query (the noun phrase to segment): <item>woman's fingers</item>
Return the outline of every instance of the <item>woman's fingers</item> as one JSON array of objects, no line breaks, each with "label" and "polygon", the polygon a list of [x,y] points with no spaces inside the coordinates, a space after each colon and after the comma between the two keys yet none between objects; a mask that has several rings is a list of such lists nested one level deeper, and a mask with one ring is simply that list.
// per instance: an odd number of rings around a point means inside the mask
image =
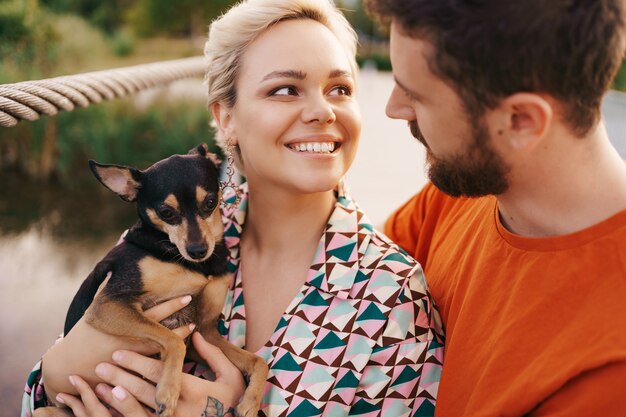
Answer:
[{"label": "woman's fingers", "polygon": [[193,324],[191,324],[174,329],[173,332],[183,339],[185,339],[192,334],[193,330],[195,329],[196,325],[192,323]]},{"label": "woman's fingers", "polygon": [[202,335],[198,332],[195,332],[192,336],[192,341],[197,353],[207,362],[207,364],[216,375],[217,380],[222,380],[229,384],[239,384],[243,387],[243,377],[239,369],[232,364],[222,351],[222,350],[206,341]]},{"label": "woman's fingers", "polygon": [[76,417],[109,417],[111,416],[107,409],[100,401],[87,382],[78,376],[74,375],[69,377],[71,383],[77,390],[80,398],[65,394],[58,394],[56,398],[59,402],[63,403],[70,407]]},{"label": "woman's fingers", "polygon": [[148,417],[150,414],[139,401],[131,395],[127,390],[120,386],[112,387],[106,384],[98,384],[96,391],[100,398],[116,410],[124,417]]},{"label": "woman's fingers", "polygon": [[161,303],[144,311],[144,315],[149,318],[155,321],[159,322],[165,319],[181,309],[190,303],[192,298],[189,294],[185,296],[176,298]]},{"label": "woman's fingers", "polygon": [[[156,409],[155,394],[156,396],[156,387],[149,381],[128,372],[127,371],[109,363],[100,363],[96,368],[96,374],[106,382],[113,386],[121,386],[135,398],[142,403],[153,409]],[[143,375],[140,371],[139,374]]]},{"label": "woman's fingers", "polygon": [[84,405],[80,399],[80,398],[67,394],[61,394],[63,393],[57,395],[56,400],[61,403],[64,404],[70,408],[75,417],[90,417],[86,410]]},{"label": "woman's fingers", "polygon": [[163,364],[161,361],[130,351],[121,350],[114,352],[112,357],[114,362],[121,367],[129,370],[141,375],[146,379],[156,384],[161,378],[163,368]]}]

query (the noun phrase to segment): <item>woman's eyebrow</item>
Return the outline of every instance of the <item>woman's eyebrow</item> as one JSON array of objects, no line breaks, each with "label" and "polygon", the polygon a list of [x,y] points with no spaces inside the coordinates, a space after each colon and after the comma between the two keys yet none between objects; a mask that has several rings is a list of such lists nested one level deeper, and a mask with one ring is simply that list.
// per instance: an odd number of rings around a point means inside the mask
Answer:
[{"label": "woman's eyebrow", "polygon": [[348,71],[340,69],[335,69],[335,70],[330,71],[329,78],[352,78],[352,75],[350,71]]},{"label": "woman's eyebrow", "polygon": [[287,70],[283,71],[274,71],[266,75],[261,81],[266,81],[271,79],[280,78],[289,78],[293,79],[302,80],[306,79],[307,74],[305,72],[297,70]]}]

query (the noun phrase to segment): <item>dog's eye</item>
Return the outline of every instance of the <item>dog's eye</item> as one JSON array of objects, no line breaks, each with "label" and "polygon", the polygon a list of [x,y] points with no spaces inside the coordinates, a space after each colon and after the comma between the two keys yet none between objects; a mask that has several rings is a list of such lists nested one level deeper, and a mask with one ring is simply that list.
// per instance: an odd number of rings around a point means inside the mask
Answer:
[{"label": "dog's eye", "polygon": [[164,205],[158,208],[158,214],[162,219],[166,221],[170,221],[175,220],[176,216],[176,215],[175,211],[171,208],[167,206]]},{"label": "dog's eye", "polygon": [[207,196],[200,206],[200,210],[205,213],[209,213],[213,211],[217,205],[217,200],[216,196]]}]

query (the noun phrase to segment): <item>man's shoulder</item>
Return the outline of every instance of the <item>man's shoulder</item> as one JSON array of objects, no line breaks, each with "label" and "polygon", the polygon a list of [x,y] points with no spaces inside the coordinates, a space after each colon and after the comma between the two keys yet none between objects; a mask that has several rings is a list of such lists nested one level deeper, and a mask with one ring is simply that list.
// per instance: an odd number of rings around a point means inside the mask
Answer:
[{"label": "man's shoulder", "polygon": [[428,183],[420,192],[415,195],[395,212],[390,219],[420,224],[427,222],[434,224],[456,219],[460,216],[481,216],[493,210],[495,202],[495,196],[490,196],[476,197],[472,198],[466,197],[454,197],[444,193],[440,190],[432,183]]}]

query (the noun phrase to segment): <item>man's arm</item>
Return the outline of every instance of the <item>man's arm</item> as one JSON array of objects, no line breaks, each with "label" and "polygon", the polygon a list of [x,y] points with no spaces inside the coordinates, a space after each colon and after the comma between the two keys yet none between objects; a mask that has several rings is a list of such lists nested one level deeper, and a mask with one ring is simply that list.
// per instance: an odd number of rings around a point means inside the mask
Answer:
[{"label": "man's arm", "polygon": [[535,409],[529,416],[536,417],[548,416],[553,417],[577,416],[584,417],[589,416],[616,417],[626,415],[626,361],[621,361],[608,364],[598,368],[585,372],[571,380],[553,395]]}]

